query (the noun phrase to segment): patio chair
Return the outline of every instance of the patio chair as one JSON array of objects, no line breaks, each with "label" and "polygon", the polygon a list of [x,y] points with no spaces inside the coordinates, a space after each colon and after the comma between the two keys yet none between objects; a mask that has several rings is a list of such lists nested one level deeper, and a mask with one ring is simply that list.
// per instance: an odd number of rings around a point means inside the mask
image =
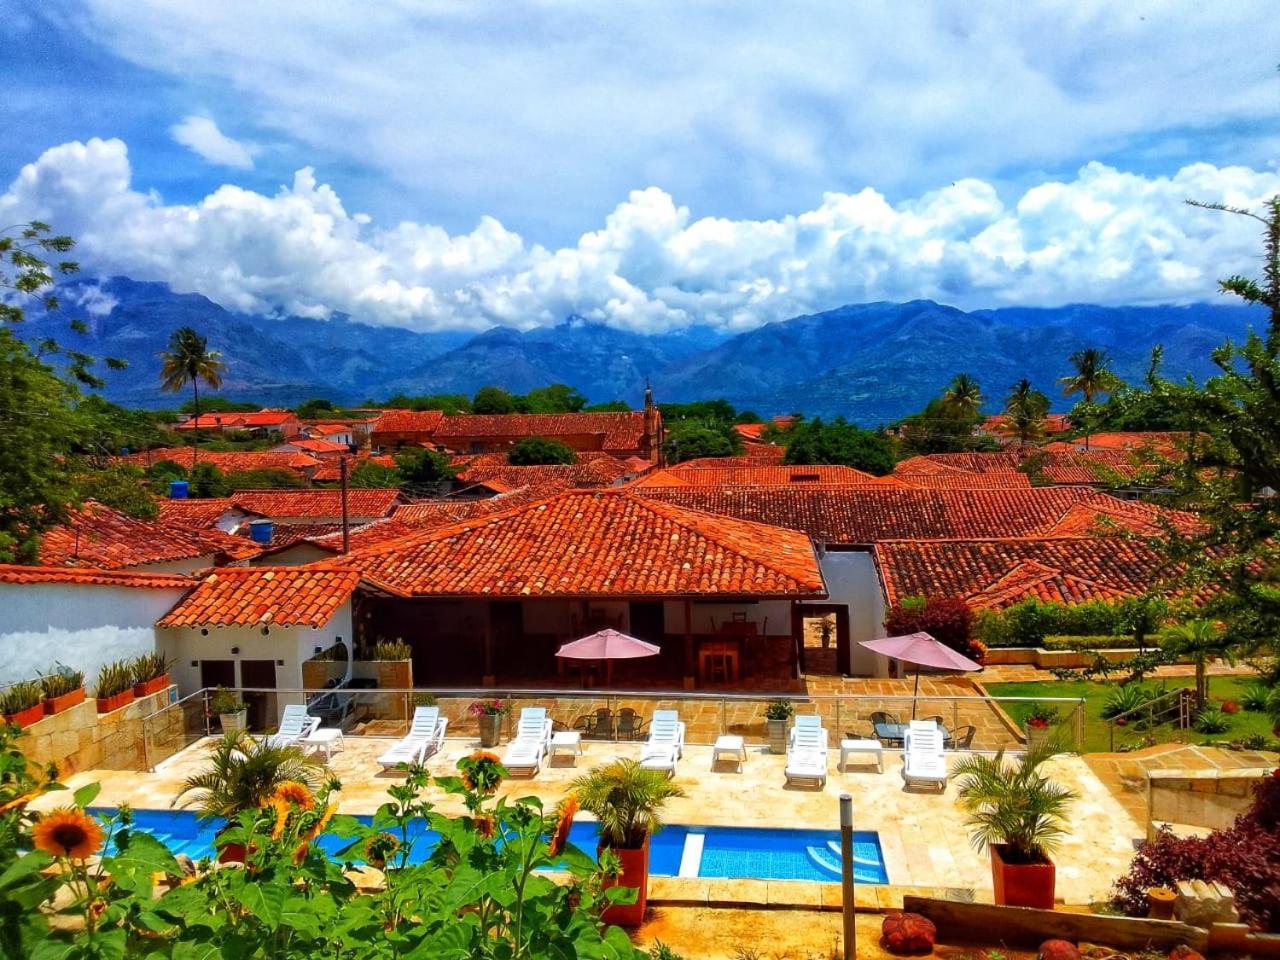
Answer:
[{"label": "patio chair", "polygon": [[942,792],[946,789],[948,773],[941,731],[933,721],[912,721],[904,735],[904,755],[903,776],[906,786],[921,785],[938,786]]},{"label": "patio chair", "polygon": [[948,743],[952,749],[967,750],[971,749],[976,733],[976,726],[972,725],[968,725],[959,728],[953,732]]},{"label": "patio chair", "polygon": [[386,769],[391,769],[403,764],[422,764],[428,755],[442,749],[448,721],[439,716],[439,708],[435,706],[417,706],[415,711],[408,734],[377,760]]},{"label": "patio chair", "polygon": [[522,709],[515,736],[508,745],[503,765],[513,772],[517,770],[527,771],[531,777],[537,774],[548,749],[553,732],[553,724],[545,709],[540,707],[527,707]]},{"label": "patio chair", "polygon": [[583,731],[585,736],[596,738],[612,739],[614,734],[614,715],[609,707],[599,707],[592,713],[584,714],[575,720],[574,727]]},{"label": "patio chair", "polygon": [[900,722],[896,715],[883,711],[875,711],[870,714],[870,721],[874,727],[877,724],[899,724]]},{"label": "patio chair", "polygon": [[265,743],[270,746],[277,747],[295,746],[318,728],[321,722],[321,718],[308,715],[306,704],[286,705],[279,728],[275,734],[265,738]]},{"label": "patio chair", "polygon": [[685,737],[685,723],[679,720],[677,710],[655,710],[649,725],[649,737],[641,753],[640,766],[646,769],[660,770],[674,777],[676,762],[682,757]]},{"label": "patio chair", "polygon": [[810,724],[801,725],[797,724],[792,730],[784,774],[788,784],[799,781],[815,783],[821,788],[826,786],[828,768],[828,741],[827,732],[823,727]]},{"label": "patio chair", "polygon": [[618,739],[634,740],[638,738],[643,730],[645,722],[633,708],[625,707],[618,710],[617,721],[617,733]]}]

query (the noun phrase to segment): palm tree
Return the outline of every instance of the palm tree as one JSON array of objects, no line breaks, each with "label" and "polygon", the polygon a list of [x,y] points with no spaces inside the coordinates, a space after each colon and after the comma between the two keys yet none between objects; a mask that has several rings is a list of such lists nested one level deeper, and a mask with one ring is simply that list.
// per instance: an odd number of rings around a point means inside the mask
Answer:
[{"label": "palm tree", "polygon": [[1167,652],[1191,659],[1195,667],[1195,691],[1198,711],[1205,707],[1208,697],[1207,663],[1210,657],[1221,656],[1234,664],[1234,653],[1231,643],[1219,624],[1209,620],[1197,619],[1171,627],[1164,633],[1162,645]]},{"label": "palm tree", "polygon": [[957,802],[969,815],[968,821],[974,846],[980,850],[995,844],[1004,844],[1002,855],[1006,862],[1031,863],[1043,861],[1067,832],[1066,810],[1078,797],[1072,790],[1051,781],[1039,772],[1039,766],[1062,748],[1052,741],[1026,751],[1019,760],[1006,764],[1003,749],[993,756],[972,754],[962,759],[952,773],[957,779]]},{"label": "palm tree", "polygon": [[198,389],[200,380],[204,382],[212,389],[217,389],[221,384],[225,365],[219,352],[208,350],[207,339],[192,328],[185,327],[175,330],[171,335],[167,351],[161,352],[162,366],[160,373],[162,389],[179,393],[189,381],[193,390],[195,425],[193,432],[193,469],[198,455],[199,394]]},{"label": "palm tree", "polygon": [[943,408],[949,413],[958,417],[972,417],[976,416],[983,401],[979,383],[968,373],[959,373],[942,393]]},{"label": "palm tree", "polygon": [[182,807],[196,805],[202,816],[229,818],[244,810],[260,807],[282,782],[300,782],[313,790],[318,784],[323,766],[294,746],[272,746],[266,740],[259,741],[243,730],[223,735],[216,743],[207,770],[187,778],[171,805]]},{"label": "palm tree", "polygon": [[1040,391],[1036,390],[1029,379],[1023,378],[1015,385],[1006,399],[1005,414],[1008,423],[1016,432],[1021,444],[1025,445],[1040,435],[1043,431],[1044,421],[1049,405],[1048,397]]},{"label": "palm tree", "polygon": [[582,809],[594,815],[599,822],[600,838],[603,845],[618,849],[639,849],[646,837],[658,831],[662,825],[660,810],[669,798],[685,796],[683,790],[660,771],[642,768],[637,761],[620,759],[606,766],[595,769],[575,780],[573,788]]},{"label": "palm tree", "polygon": [[[1091,405],[1098,395],[1113,392],[1122,385],[1122,381],[1110,368],[1110,361],[1106,352],[1096,348],[1085,348],[1072,354],[1068,359],[1075,371],[1072,375],[1061,378],[1064,395],[1080,394],[1087,405]],[[1088,450],[1089,434],[1085,435],[1085,449]]]}]

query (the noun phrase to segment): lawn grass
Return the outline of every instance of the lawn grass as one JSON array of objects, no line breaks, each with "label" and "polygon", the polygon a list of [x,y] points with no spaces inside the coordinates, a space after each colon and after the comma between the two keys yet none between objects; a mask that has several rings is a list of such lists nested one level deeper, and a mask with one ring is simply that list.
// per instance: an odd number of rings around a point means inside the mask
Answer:
[{"label": "lawn grass", "polygon": [[[1108,722],[1100,714],[1116,684],[1092,681],[1031,681],[984,684],[989,693],[996,697],[1084,698],[1086,716],[1084,752],[1106,752],[1112,749]],[[1159,742],[1179,741],[1190,743],[1203,743],[1213,740],[1232,740],[1254,733],[1271,737],[1272,723],[1266,714],[1242,710],[1230,717],[1231,725],[1226,732],[1212,736],[1199,733],[1192,729],[1180,730],[1171,724],[1162,724],[1147,730],[1137,730],[1133,725],[1116,729],[1115,747],[1136,742],[1149,735]],[[1220,676],[1209,679],[1210,698],[1216,701],[1233,700],[1239,703],[1243,690],[1253,682],[1251,677]],[[1145,686],[1159,691],[1193,686],[1191,677],[1148,681]],[[1020,724],[1033,703],[1006,703],[1001,706]],[[1060,705],[1064,719],[1071,705]]]}]

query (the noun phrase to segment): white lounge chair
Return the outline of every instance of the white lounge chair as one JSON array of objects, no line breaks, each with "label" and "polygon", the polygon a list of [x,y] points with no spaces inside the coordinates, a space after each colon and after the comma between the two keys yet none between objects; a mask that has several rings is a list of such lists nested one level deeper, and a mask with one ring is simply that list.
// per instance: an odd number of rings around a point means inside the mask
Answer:
[{"label": "white lounge chair", "polygon": [[944,793],[949,779],[942,734],[934,721],[911,721],[904,735],[904,753],[903,776],[906,786],[921,784],[939,787]]},{"label": "white lounge chair", "polygon": [[553,723],[546,715],[546,709],[538,707],[522,708],[515,737],[509,744],[502,764],[510,771],[527,770],[530,776],[537,774],[548,749],[553,733]]},{"label": "white lounge chair", "polygon": [[641,753],[640,766],[645,769],[660,770],[669,776],[674,776],[676,763],[682,757],[685,738],[685,725],[675,710],[655,710],[649,725],[649,737]]},{"label": "white lounge chair", "polygon": [[439,708],[434,706],[417,706],[415,710],[410,729],[407,735],[379,758],[378,762],[386,769],[391,769],[403,764],[422,764],[428,755],[443,748],[448,720],[439,716]]},{"label": "white lounge chair", "polygon": [[800,781],[813,783],[825,788],[828,772],[828,733],[820,724],[815,725],[807,721],[792,727],[786,765],[784,773],[788,783]]},{"label": "white lounge chair", "polygon": [[308,715],[306,705],[300,704],[286,705],[280,725],[276,733],[265,738],[265,742],[268,746],[277,747],[295,746],[318,728],[321,722],[320,718]]},{"label": "white lounge chair", "polygon": [[804,714],[794,716],[789,738],[793,740],[798,730],[823,730],[822,721],[822,717],[817,714]]}]

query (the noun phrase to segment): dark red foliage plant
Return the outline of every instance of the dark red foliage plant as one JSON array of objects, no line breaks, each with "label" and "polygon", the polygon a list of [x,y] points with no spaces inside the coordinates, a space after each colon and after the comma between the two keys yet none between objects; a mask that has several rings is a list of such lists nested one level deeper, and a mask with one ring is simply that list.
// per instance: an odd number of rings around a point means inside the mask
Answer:
[{"label": "dark red foliage plant", "polygon": [[1255,787],[1255,798],[1250,810],[1238,817],[1231,828],[1212,832],[1207,837],[1177,837],[1165,829],[1141,845],[1127,874],[1116,882],[1114,893],[1114,904],[1130,915],[1146,915],[1148,888],[1155,886],[1174,887],[1177,881],[1198,879],[1221,882],[1233,891],[1242,919],[1254,928],[1270,932],[1280,932],[1280,769]]},{"label": "dark red foliage plant", "polygon": [[985,648],[973,639],[973,613],[964,600],[954,597],[931,597],[927,598],[907,598],[891,607],[886,614],[885,625],[888,636],[900,636],[918,632],[926,632],[945,645],[970,658],[980,662]]}]

